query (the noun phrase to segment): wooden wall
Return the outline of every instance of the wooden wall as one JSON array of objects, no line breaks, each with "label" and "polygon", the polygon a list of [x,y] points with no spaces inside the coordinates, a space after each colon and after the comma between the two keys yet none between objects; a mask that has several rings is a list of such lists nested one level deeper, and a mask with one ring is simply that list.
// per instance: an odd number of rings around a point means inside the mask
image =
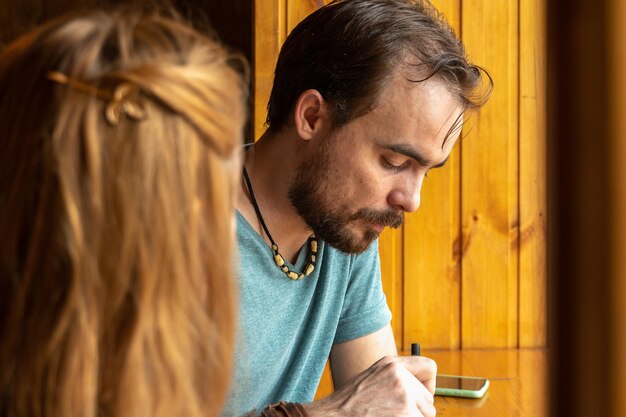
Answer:
[{"label": "wooden wall", "polygon": [[[473,117],[466,124],[464,138],[454,151],[446,167],[429,175],[422,192],[422,204],[418,212],[408,216],[403,229],[383,232],[380,242],[384,286],[393,315],[393,326],[398,347],[406,351],[414,340],[431,349],[530,347],[547,346],[546,220],[545,69],[544,0],[435,0],[435,4],[445,15],[462,38],[473,61],[488,69],[496,86],[491,100],[478,117]],[[261,134],[278,51],[289,30],[323,1],[306,0],[256,0],[255,5],[255,137]]]},{"label": "wooden wall", "polygon": [[[464,42],[471,60],[487,69],[494,79],[495,89],[491,100],[479,116],[467,121],[463,139],[453,152],[446,167],[429,175],[422,192],[422,203],[418,212],[407,216],[405,226],[398,230],[386,230],[380,238],[383,284],[393,316],[392,324],[399,349],[406,350],[416,341],[429,349],[547,347],[546,184],[545,0],[434,0],[434,4],[442,11]],[[291,29],[323,2],[308,0],[255,0],[255,138],[262,134],[275,63],[280,46]],[[322,396],[333,390],[328,371],[323,378],[317,397]]]},{"label": "wooden wall", "polygon": [[[481,114],[466,122],[465,137],[456,148],[444,169],[433,171],[424,186],[420,211],[408,216],[403,229],[383,232],[380,241],[384,288],[394,317],[392,322],[398,347],[405,350],[416,340],[429,349],[540,347],[547,346],[546,220],[545,69],[544,0],[433,0],[464,40],[471,59],[490,71],[496,86],[492,99]],[[226,2],[204,1],[199,3],[182,0],[175,2],[184,15],[199,16],[191,8],[209,16],[223,38],[252,58],[254,94],[254,138],[262,134],[275,63],[281,45],[291,28],[327,0],[265,0]],[[75,8],[116,2],[105,0],[26,0],[17,2],[4,1],[0,7],[1,44],[44,20]]]},{"label": "wooden wall", "polygon": [[[428,348],[539,347],[546,345],[546,284],[545,119],[545,81],[544,0],[434,0],[463,39],[471,59],[490,70],[496,86],[492,99],[483,112],[466,123],[465,136],[444,169],[433,171],[424,185],[421,209],[408,217],[405,226],[399,230],[385,232],[380,241],[384,286],[394,318],[392,322],[399,349],[407,349],[411,342],[418,341]],[[173,2],[182,13],[201,23],[207,20],[213,23],[224,40],[242,51],[250,58],[254,73],[254,138],[263,132],[267,100],[272,84],[274,66],[280,46],[292,27],[327,0],[265,0],[224,2],[178,0]],[[0,7],[1,41],[5,42],[47,19],[70,10],[117,2],[112,0],[26,0],[18,2],[4,2]]]}]

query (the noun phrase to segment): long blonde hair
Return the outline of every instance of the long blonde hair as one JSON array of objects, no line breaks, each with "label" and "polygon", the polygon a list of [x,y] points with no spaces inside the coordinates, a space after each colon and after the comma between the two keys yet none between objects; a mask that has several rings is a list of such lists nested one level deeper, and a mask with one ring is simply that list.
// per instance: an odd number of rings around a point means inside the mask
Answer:
[{"label": "long blonde hair", "polygon": [[13,42],[0,56],[0,416],[106,417],[217,416],[228,389],[235,315],[233,214],[244,119],[244,78],[236,68],[242,62],[216,43],[169,16],[126,11],[97,11],[61,18]]}]

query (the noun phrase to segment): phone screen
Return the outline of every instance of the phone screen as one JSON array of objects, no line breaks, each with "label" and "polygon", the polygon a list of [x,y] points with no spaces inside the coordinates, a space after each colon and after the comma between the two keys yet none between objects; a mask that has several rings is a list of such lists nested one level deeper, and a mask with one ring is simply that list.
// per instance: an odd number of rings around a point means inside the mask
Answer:
[{"label": "phone screen", "polygon": [[436,384],[437,388],[453,389],[460,390],[477,391],[481,389],[487,381],[485,379],[481,379],[467,378],[452,376],[446,376],[438,375],[436,380]]}]

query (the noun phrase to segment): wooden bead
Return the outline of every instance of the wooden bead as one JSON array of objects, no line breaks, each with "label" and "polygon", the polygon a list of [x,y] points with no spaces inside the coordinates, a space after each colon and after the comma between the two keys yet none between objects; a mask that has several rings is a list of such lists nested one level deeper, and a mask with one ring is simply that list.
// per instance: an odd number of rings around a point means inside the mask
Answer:
[{"label": "wooden bead", "polygon": [[276,254],[278,255],[274,255],[274,259],[277,266],[281,267],[285,264],[284,260],[280,254]]},{"label": "wooden bead", "polygon": [[290,279],[295,280],[299,278],[298,274],[292,271],[291,271],[287,273],[287,275]]},{"label": "wooden bead", "polygon": [[286,273],[289,272],[289,268],[287,266],[283,266],[282,265],[281,270]]},{"label": "wooden bead", "polygon": [[311,255],[311,261],[314,262],[316,261],[316,256],[315,255]]},{"label": "wooden bead", "polygon": [[310,244],[311,250],[313,254],[317,253],[318,245],[316,240],[312,240]]},{"label": "wooden bead", "polygon": [[307,276],[311,274],[315,268],[313,264],[309,264],[306,269],[305,273],[303,273]]}]

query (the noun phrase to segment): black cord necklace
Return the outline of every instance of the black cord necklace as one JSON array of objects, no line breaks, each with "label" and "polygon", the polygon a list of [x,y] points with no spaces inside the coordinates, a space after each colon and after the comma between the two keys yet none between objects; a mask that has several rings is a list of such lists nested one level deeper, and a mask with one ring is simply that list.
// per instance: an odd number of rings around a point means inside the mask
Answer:
[{"label": "black cord necklace", "polygon": [[253,207],[264,231],[268,237],[271,243],[271,248],[273,252],[274,263],[292,280],[298,280],[311,274],[315,267],[318,243],[314,235],[311,235],[308,239],[307,243],[309,250],[309,259],[303,269],[300,273],[292,270],[287,266],[283,257],[279,252],[279,248],[272,237],[262,216],[256,200],[246,168],[244,166],[243,170],[243,174]]}]

